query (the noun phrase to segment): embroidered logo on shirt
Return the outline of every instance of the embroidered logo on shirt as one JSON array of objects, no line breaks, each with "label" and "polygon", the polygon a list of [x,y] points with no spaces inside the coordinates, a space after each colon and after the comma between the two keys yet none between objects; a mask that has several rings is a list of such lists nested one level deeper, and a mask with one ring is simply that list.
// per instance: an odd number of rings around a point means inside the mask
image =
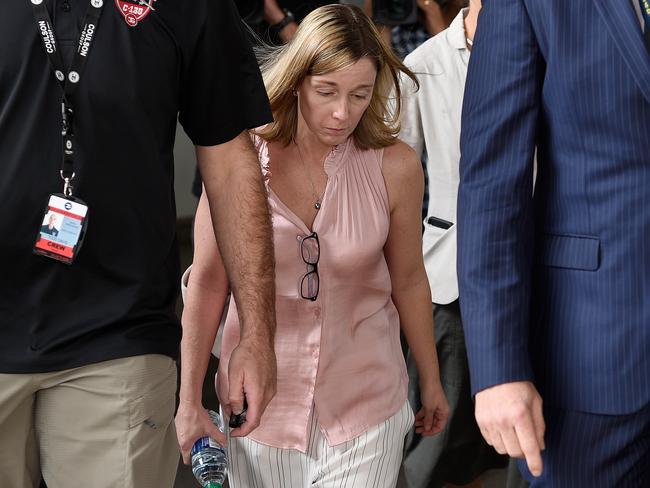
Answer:
[{"label": "embroidered logo on shirt", "polygon": [[148,16],[151,10],[155,10],[153,5],[156,0],[115,0],[115,4],[129,26],[134,27],[138,25],[138,23]]}]

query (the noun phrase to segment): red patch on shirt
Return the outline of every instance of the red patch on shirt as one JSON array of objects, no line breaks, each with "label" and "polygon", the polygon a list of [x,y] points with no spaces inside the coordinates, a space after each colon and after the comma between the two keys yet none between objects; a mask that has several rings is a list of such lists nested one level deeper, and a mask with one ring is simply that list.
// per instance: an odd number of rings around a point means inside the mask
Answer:
[{"label": "red patch on shirt", "polygon": [[148,0],[144,1],[132,0],[115,0],[115,3],[118,9],[124,18],[126,23],[131,27],[135,27],[141,21],[149,15],[150,11],[154,9],[153,5],[156,0]]}]

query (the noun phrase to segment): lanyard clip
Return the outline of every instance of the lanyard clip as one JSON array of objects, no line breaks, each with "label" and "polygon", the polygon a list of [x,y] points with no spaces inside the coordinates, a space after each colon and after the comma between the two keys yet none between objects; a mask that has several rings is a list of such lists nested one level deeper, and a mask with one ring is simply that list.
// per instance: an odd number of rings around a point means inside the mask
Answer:
[{"label": "lanyard clip", "polygon": [[62,169],[60,172],[61,177],[64,182],[63,194],[67,197],[71,197],[73,192],[73,188],[72,181],[75,177],[75,173],[74,172],[69,175],[71,176],[66,176],[66,175]]}]

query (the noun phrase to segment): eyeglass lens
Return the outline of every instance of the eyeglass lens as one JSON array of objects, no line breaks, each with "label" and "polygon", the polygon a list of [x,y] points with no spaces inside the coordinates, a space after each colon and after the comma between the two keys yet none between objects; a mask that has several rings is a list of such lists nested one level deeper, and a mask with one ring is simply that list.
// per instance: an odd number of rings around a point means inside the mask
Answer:
[{"label": "eyeglass lens", "polygon": [[301,296],[306,299],[315,300],[318,295],[319,289],[319,275],[315,269],[306,274],[302,279],[301,284]]},{"label": "eyeglass lens", "polygon": [[318,239],[315,234],[313,234],[302,239],[301,244],[301,251],[303,260],[308,264],[315,265],[318,263],[319,257],[319,244]]}]

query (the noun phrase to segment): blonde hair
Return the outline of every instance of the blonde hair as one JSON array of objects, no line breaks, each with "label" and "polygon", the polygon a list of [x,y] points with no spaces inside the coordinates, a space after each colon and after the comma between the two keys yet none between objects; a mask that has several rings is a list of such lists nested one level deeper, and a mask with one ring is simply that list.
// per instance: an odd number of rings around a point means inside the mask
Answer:
[{"label": "blonde hair", "polygon": [[[394,143],[400,130],[399,119],[401,94],[399,78],[400,71],[418,84],[416,77],[399,59],[386,44],[375,26],[359,7],[343,4],[332,4],[315,9],[301,23],[293,39],[286,45],[261,53],[261,69],[275,121],[257,130],[257,134],[269,141],[278,141],[287,145],[294,139],[297,127],[298,113],[296,91],[307,76],[326,74],[349,66],[365,57],[371,59],[377,68],[376,81],[369,105],[353,133],[353,137],[357,146],[362,149],[386,147]],[[391,93],[394,98],[392,107],[388,106]]]}]

